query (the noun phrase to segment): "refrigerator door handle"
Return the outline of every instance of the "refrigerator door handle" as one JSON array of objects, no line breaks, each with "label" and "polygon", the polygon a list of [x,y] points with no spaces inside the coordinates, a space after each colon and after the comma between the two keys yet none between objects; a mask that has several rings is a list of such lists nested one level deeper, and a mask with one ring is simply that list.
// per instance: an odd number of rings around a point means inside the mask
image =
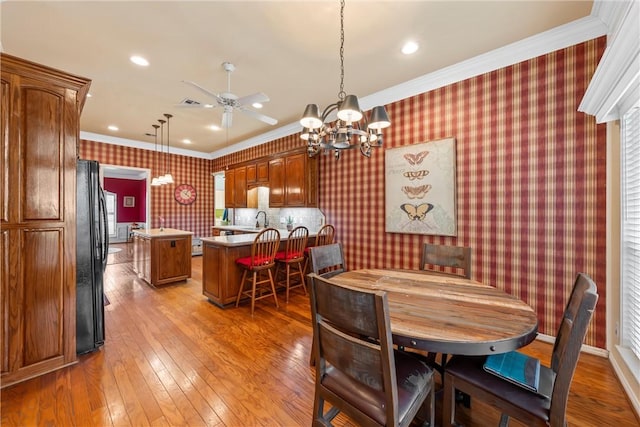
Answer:
[{"label": "refrigerator door handle", "polygon": [[106,268],[108,255],[108,248],[109,244],[108,239],[108,230],[107,223],[108,219],[107,216],[106,201],[103,190],[99,186],[99,208],[100,212],[99,225],[99,229],[101,234],[101,238],[100,247],[101,245],[102,266],[103,272]]}]

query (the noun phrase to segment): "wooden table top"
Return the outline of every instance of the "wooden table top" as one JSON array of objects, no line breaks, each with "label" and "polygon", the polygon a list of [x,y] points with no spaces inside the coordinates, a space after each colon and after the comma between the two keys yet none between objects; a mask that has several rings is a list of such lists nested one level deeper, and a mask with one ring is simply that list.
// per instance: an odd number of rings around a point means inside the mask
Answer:
[{"label": "wooden table top", "polygon": [[388,296],[392,334],[395,344],[439,353],[473,355],[485,355],[510,351],[523,347],[536,338],[538,321],[535,313],[531,307],[517,298],[491,286],[473,280],[418,271],[371,269],[349,271],[332,277],[332,281],[353,287],[386,291]]}]

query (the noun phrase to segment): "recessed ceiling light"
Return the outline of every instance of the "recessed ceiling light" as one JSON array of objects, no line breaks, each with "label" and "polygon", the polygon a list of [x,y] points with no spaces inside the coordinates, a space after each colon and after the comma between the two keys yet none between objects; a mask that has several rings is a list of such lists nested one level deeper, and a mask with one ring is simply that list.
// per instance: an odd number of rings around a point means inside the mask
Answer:
[{"label": "recessed ceiling light", "polygon": [[91,93],[87,93],[87,97],[89,98],[93,96],[92,95]]},{"label": "recessed ceiling light", "polygon": [[215,125],[210,125],[209,128],[214,131],[218,131],[222,129],[217,125],[213,124]]},{"label": "recessed ceiling light", "polygon": [[137,65],[144,66],[148,66],[149,64],[148,60],[140,56],[135,55],[130,57],[131,62],[132,62]]},{"label": "recessed ceiling light", "polygon": [[260,103],[256,102],[257,103],[253,103],[252,106],[257,109],[260,109],[264,106]]},{"label": "recessed ceiling light", "polygon": [[419,48],[419,46],[416,42],[412,41],[407,41],[402,48],[402,53],[407,55],[415,53]]},{"label": "recessed ceiling light", "polygon": [[109,125],[108,128],[109,130],[113,131],[117,131],[120,129],[117,126],[113,125]]},{"label": "recessed ceiling light", "polygon": [[188,139],[184,139],[181,141],[185,144],[191,144],[191,141]]},{"label": "recessed ceiling light", "polygon": [[212,104],[204,104],[203,107],[206,108],[212,108],[215,106]]}]

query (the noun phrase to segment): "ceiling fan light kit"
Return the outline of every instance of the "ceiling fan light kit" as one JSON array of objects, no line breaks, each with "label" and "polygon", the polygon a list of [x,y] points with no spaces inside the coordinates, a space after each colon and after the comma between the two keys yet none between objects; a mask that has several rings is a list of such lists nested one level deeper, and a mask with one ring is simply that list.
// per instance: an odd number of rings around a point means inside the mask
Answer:
[{"label": "ceiling fan light kit", "polygon": [[[345,1],[341,0],[340,19],[340,65],[341,69],[340,80],[340,89],[337,102],[327,106],[320,116],[318,104],[307,104],[300,122],[303,128],[301,138],[306,141],[308,154],[311,158],[323,150],[326,153],[333,150],[336,159],[340,159],[341,150],[360,148],[361,154],[367,157],[371,157],[371,148],[381,147],[383,142],[382,129],[389,127],[391,123],[384,106],[377,106],[372,109],[369,120],[362,112],[356,95],[347,95],[344,91],[344,13]],[[329,115],[337,109],[337,119],[333,122],[328,122]]]},{"label": "ceiling fan light kit", "polygon": [[263,104],[270,100],[266,94],[259,92],[249,95],[243,97],[239,97],[235,94],[231,92],[231,73],[236,69],[235,65],[229,62],[223,62],[222,67],[227,74],[227,91],[219,93],[213,92],[191,81],[183,81],[207,96],[215,99],[216,104],[202,104],[198,102],[187,98],[182,101],[178,106],[192,108],[209,108],[222,107],[223,111],[221,121],[221,128],[231,128],[233,121],[233,112],[236,110],[244,114],[261,121],[270,125],[274,125],[279,122],[275,119],[248,108],[256,103]]}]

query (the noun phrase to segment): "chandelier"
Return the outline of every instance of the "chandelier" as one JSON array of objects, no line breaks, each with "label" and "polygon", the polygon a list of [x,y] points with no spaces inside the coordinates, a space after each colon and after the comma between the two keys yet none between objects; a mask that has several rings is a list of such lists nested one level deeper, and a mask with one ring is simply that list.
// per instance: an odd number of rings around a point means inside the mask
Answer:
[{"label": "chandelier", "polygon": [[[373,108],[368,119],[360,109],[357,95],[346,95],[344,88],[344,13],[345,1],[341,0],[340,19],[340,89],[337,102],[329,105],[325,109],[320,116],[318,104],[307,104],[300,122],[303,127],[301,138],[307,142],[307,151],[310,158],[316,155],[323,149],[325,153],[334,150],[335,159],[339,159],[342,151],[359,147],[361,154],[367,157],[371,157],[371,149],[381,147],[383,142],[382,129],[390,126],[390,121],[384,106],[377,106]],[[337,110],[337,118],[332,122],[328,121],[330,114]]]}]

